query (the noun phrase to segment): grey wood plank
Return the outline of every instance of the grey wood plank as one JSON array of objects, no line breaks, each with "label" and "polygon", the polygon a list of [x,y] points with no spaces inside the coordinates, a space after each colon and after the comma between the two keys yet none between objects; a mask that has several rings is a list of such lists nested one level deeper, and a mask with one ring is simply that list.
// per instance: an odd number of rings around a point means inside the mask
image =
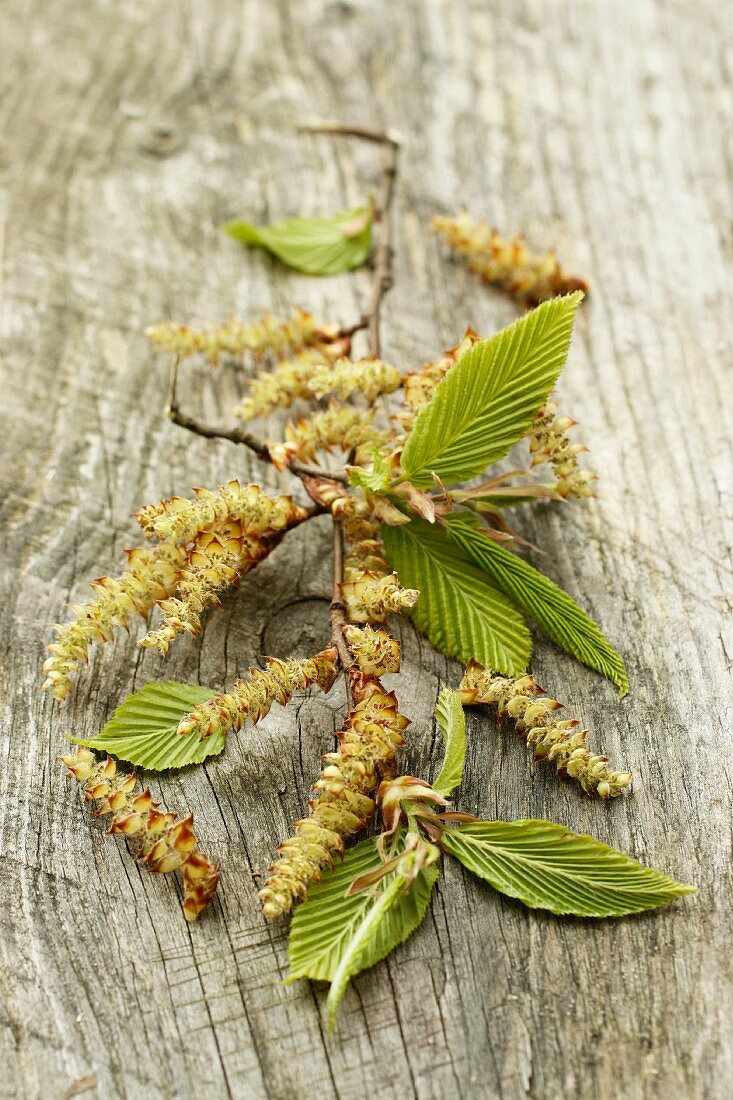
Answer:
[{"label": "grey wood plank", "polygon": [[[446,0],[172,3],[10,0],[0,8],[0,361],[2,365],[2,725],[0,729],[0,1095],[56,1098],[92,1071],[98,1083],[84,1095],[111,1097],[391,1097],[725,1097],[731,1093],[731,593],[731,45],[724,8],[709,1]],[[142,329],[157,319],[216,320],[300,303],[333,320],[357,316],[369,275],[316,281],[282,274],[265,256],[245,254],[215,228],[224,217],[330,210],[358,200],[377,177],[374,149],[295,135],[294,123],[313,114],[399,129],[405,138],[397,213],[397,280],[384,315],[385,354],[406,369],[456,341],[468,321],[486,333],[515,317],[513,304],[479,286],[425,231],[430,214],[464,207],[559,253],[593,281],[560,393],[602,477],[595,502],[523,516],[523,533],[543,549],[542,566],[597,617],[624,652],[633,683],[629,699],[540,641],[532,665],[542,683],[589,723],[596,743],[636,773],[635,793],[608,806],[589,801],[528,760],[522,744],[475,714],[462,806],[490,817],[548,817],[607,840],[701,888],[698,896],[651,917],[598,925],[532,915],[448,866],[425,926],[386,963],[355,981],[334,1034],[324,1032],[322,990],[286,985],[286,929],[263,924],[252,882],[304,804],[340,714],[341,697],[307,698],[233,738],[225,754],[199,770],[153,783],[172,808],[194,810],[203,846],[223,863],[220,897],[195,927],[183,925],[174,884],[145,874],[93,824],[57,764],[65,730],[95,731],[128,690],[162,673],[223,686],[268,650],[303,649],[321,640],[328,592],[327,529],[319,520],[292,535],[207,625],[202,639],[181,642],[165,664],[124,636],[97,655],[65,710],[37,692],[47,626],[86,594],[89,579],[118,569],[121,549],[136,538],[132,513],[142,502],[235,476],[277,479],[231,446],[191,439],[164,421],[165,367],[151,356]],[[407,770],[429,773],[440,756],[430,715],[437,691],[460,673],[403,624],[404,673],[394,682],[411,726]],[[236,370],[186,369],[186,403],[211,418],[227,416],[242,388]]]}]

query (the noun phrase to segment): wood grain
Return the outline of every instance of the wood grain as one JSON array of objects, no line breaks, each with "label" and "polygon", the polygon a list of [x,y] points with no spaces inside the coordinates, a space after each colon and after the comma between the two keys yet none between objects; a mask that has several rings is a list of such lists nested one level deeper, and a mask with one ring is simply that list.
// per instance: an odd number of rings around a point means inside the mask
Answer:
[{"label": "wood grain", "polygon": [[[0,804],[0,1094],[4,1097],[255,1097],[662,1097],[722,1097],[731,1095],[731,571],[731,43],[726,7],[709,0],[480,0],[187,2],[8,0],[1,6],[0,147],[3,579]],[[183,924],[174,883],[144,873],[89,817],[56,761],[66,731],[95,732],[124,693],[161,673],[223,686],[263,653],[311,648],[325,638],[328,530],[320,520],[293,534],[206,626],[203,638],[178,644],[166,665],[124,636],[97,655],[65,710],[37,691],[48,625],[86,594],[89,579],[118,569],[121,549],[136,538],[131,514],[142,502],[235,476],[276,477],[230,445],[195,440],[164,421],[165,367],[150,354],[142,329],[158,319],[213,320],[301,303],[333,321],[358,317],[369,275],[317,281],[286,275],[264,256],[245,253],[215,228],[226,217],[329,211],[357,201],[377,178],[374,148],[294,134],[295,123],[316,115],[399,129],[405,138],[397,210],[397,284],[384,311],[385,354],[406,369],[457,340],[467,322],[488,333],[516,315],[512,303],[480,287],[425,231],[429,215],[463,207],[548,245],[593,282],[561,388],[562,405],[577,418],[602,482],[591,504],[533,511],[522,532],[543,549],[542,565],[601,621],[627,658],[633,690],[621,704],[610,686],[539,641],[533,666],[540,681],[589,723],[596,743],[636,773],[634,796],[599,805],[529,762],[521,743],[476,714],[461,805],[482,815],[548,817],[602,838],[701,888],[698,895],[645,918],[598,924],[532,915],[448,866],[425,926],[385,964],[355,981],[334,1034],[325,1035],[322,990],[280,983],[286,971],[286,928],[264,926],[252,882],[298,815],[340,715],[340,698],[307,697],[234,738],[222,759],[152,785],[173,809],[195,811],[203,847],[223,864],[220,898],[194,927]],[[436,767],[439,752],[430,714],[439,687],[459,674],[405,625],[401,709],[413,719],[407,768],[418,775]],[[242,387],[236,370],[187,369],[185,402],[211,419],[227,417]]]}]

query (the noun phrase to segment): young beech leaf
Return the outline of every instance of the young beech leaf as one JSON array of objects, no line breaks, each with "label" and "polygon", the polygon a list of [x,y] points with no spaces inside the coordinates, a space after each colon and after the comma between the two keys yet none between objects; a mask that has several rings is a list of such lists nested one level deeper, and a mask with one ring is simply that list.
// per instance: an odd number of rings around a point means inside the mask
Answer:
[{"label": "young beech leaf", "polygon": [[406,526],[381,528],[389,564],[398,574],[402,584],[419,590],[421,595],[411,613],[416,625],[442,653],[467,663],[473,658],[485,666],[508,675],[519,675],[526,669],[531,651],[530,633],[520,613],[487,579],[448,535],[444,528],[415,517]]},{"label": "young beech leaf", "polygon": [[663,873],[646,867],[620,852],[588,836],[574,833],[556,824],[541,820],[520,820],[515,822],[485,821],[445,831],[442,839],[445,848],[469,869],[504,894],[522,901],[527,907],[546,909],[556,914],[590,917],[615,917],[655,908],[682,895],[696,892],[694,887],[678,883]]},{"label": "young beech leaf", "polygon": [[407,891],[404,880],[394,874],[387,877],[375,890],[348,896],[346,892],[355,879],[380,864],[375,838],[369,838],[347,851],[343,860],[325,873],[321,882],[310,888],[308,898],[296,911],[292,920],[289,939],[289,982],[301,978],[333,982],[328,1001],[329,1023],[333,1023],[338,1005],[351,977],[381,960],[419,926],[425,914],[438,873],[437,865],[421,871]]},{"label": "young beech leaf", "polygon": [[479,475],[491,464],[501,459],[515,443],[525,435],[556,382],[567,356],[575,313],[584,294],[577,292],[546,302],[491,338],[479,342],[465,352],[437,386],[431,400],[421,408],[403,450],[402,465],[409,480],[420,488],[432,487],[435,474],[447,485],[453,485]]},{"label": "young beech leaf", "polygon": [[194,705],[211,699],[216,693],[211,688],[172,681],[150,683],[125,699],[97,737],[86,740],[70,738],[74,742],[151,770],[162,770],[181,767],[202,762],[207,758],[222,751],[226,742],[226,735],[220,732],[201,740],[195,735],[183,736],[177,733],[178,724]]},{"label": "young beech leaf", "polygon": [[439,695],[435,714],[438,725],[443,734],[445,745],[445,754],[439,775],[433,785],[434,789],[446,798],[461,784],[466,753],[466,728],[465,715],[457,692],[444,688]]},{"label": "young beech leaf", "polygon": [[374,451],[371,469],[355,466],[346,466],[349,482],[353,487],[360,488],[368,492],[378,493],[386,489],[390,483],[390,469],[386,460],[378,451]]},{"label": "young beech leaf", "polygon": [[241,220],[225,223],[222,228],[231,236],[249,246],[262,248],[275,256],[288,267],[310,275],[335,275],[363,265],[370,255],[373,214],[371,206],[364,206],[331,216],[321,217],[293,217],[280,222],[258,227]]},{"label": "young beech leaf", "polygon": [[474,516],[463,512],[455,512],[446,517],[449,534],[465,552],[485,573],[494,585],[531,619],[558,645],[583,663],[606,676],[619,688],[621,697],[628,692],[628,679],[623,660],[596,624],[565,591],[511,551],[491,540],[482,533],[480,521]]}]

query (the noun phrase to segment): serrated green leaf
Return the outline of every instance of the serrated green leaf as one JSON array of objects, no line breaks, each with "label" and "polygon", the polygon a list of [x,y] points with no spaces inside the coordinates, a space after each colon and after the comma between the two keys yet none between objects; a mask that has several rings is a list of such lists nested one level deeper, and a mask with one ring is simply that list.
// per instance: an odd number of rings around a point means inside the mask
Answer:
[{"label": "serrated green leaf", "polygon": [[86,740],[70,738],[74,742],[151,770],[164,770],[196,764],[222,751],[226,743],[226,736],[219,732],[200,741],[195,735],[178,735],[177,730],[179,722],[197,704],[211,699],[216,693],[211,688],[174,681],[163,681],[150,683],[125,699],[97,737]]},{"label": "serrated green leaf", "polygon": [[470,870],[504,894],[522,901],[527,907],[546,909],[556,914],[595,917],[621,916],[654,908],[682,895],[695,892],[695,888],[677,882],[661,872],[646,867],[620,852],[588,836],[574,833],[556,824],[540,820],[521,820],[512,822],[493,821],[462,825],[458,829],[445,830],[442,838],[444,847]]},{"label": "serrated green leaf", "polygon": [[329,1019],[331,1023],[349,980],[362,970],[372,966],[383,958],[417,928],[424,917],[438,873],[438,866],[431,866],[420,872],[409,890],[403,891],[404,881],[393,873],[374,891],[347,896],[346,891],[354,880],[381,863],[374,838],[369,838],[347,851],[344,860],[325,873],[321,882],[310,888],[308,898],[296,911],[291,924],[289,943],[289,982],[301,978],[333,982],[328,1003]]},{"label": "serrated green leaf", "polygon": [[449,536],[444,528],[414,517],[406,526],[381,528],[389,563],[405,586],[418,589],[421,595],[410,613],[416,625],[441,653],[468,663],[472,658],[502,674],[518,675],[526,670],[531,651],[531,635],[521,615],[505,596],[488,583],[484,573],[475,566]]},{"label": "serrated green leaf", "polygon": [[515,554],[482,534],[480,523],[475,517],[463,512],[455,512],[446,517],[450,535],[501,591],[558,645],[583,663],[604,675],[618,687],[622,697],[628,692],[628,678],[623,660],[596,624],[563,589]]},{"label": "serrated green leaf", "polygon": [[247,245],[261,248],[269,252],[290,268],[311,275],[335,275],[363,265],[370,255],[373,212],[371,206],[363,206],[331,216],[321,217],[295,217],[263,226],[255,226],[239,219],[221,226],[229,235]]},{"label": "serrated green leaf", "polygon": [[445,753],[440,772],[433,786],[436,791],[445,797],[449,797],[462,781],[466,752],[466,726],[464,710],[457,692],[445,688],[440,692],[435,713],[437,723],[443,734],[445,745]]},{"label": "serrated green leaf", "polygon": [[421,408],[403,450],[402,465],[409,481],[421,488],[432,486],[434,473],[447,485],[453,485],[476,476],[505,455],[512,445],[525,435],[538,411],[546,401],[561,371],[567,356],[576,309],[583,296],[581,291],[547,301],[489,339],[480,341],[464,353],[436,388],[431,400]]}]

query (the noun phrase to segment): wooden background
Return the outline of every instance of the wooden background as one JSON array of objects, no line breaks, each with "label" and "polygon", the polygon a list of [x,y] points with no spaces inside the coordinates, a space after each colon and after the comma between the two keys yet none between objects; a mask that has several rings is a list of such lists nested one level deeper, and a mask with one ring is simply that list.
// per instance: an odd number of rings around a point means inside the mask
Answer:
[{"label": "wooden background", "polygon": [[[2,295],[3,722],[0,747],[0,1093],[4,1097],[344,1097],[721,1097],[731,1095],[730,808],[731,777],[730,456],[731,65],[730,6],[709,0],[435,0],[383,3],[360,1],[5,0],[0,9]],[[431,214],[464,207],[559,253],[592,283],[560,392],[602,477],[597,501],[522,516],[523,533],[543,548],[542,566],[596,615],[628,660],[632,693],[620,704],[611,686],[541,642],[532,668],[593,729],[593,742],[636,773],[635,794],[604,806],[530,763],[521,743],[483,715],[470,718],[470,760],[461,806],[488,817],[545,816],[604,839],[701,888],[699,894],[648,917],[596,924],[531,914],[448,865],[423,928],[385,964],[354,982],[334,1034],[324,1033],[323,990],[286,985],[286,927],[264,925],[252,882],[303,807],[340,712],[340,698],[307,697],[237,736],[211,765],[152,784],[172,809],[193,809],[204,848],[223,865],[219,897],[197,925],[183,923],[175,881],[145,874],[91,819],[57,761],[65,731],[94,732],[129,689],[165,674],[224,686],[265,653],[305,652],[325,638],[328,530],[321,520],[294,534],[207,623],[203,638],[178,644],[166,665],[124,636],[98,655],[65,709],[37,691],[48,625],[85,596],[89,579],[118,571],[122,549],[138,537],[131,514],[142,502],[235,476],[276,479],[231,444],[197,441],[164,421],[165,364],[151,355],[142,329],[160,318],[204,321],[305,304],[332,321],[356,318],[369,274],[317,281],[286,274],[261,255],[247,254],[215,228],[224,217],[331,211],[361,198],[378,177],[377,149],[294,134],[296,122],[319,115],[401,130],[404,140],[397,208],[397,285],[386,304],[385,354],[407,369],[456,341],[468,321],[486,334],[515,317],[515,308],[448,261],[425,227]],[[414,719],[405,767],[421,775],[440,757],[430,715],[438,688],[460,674],[405,626],[401,709]],[[225,419],[243,387],[235,369],[185,371],[186,406]]]}]

